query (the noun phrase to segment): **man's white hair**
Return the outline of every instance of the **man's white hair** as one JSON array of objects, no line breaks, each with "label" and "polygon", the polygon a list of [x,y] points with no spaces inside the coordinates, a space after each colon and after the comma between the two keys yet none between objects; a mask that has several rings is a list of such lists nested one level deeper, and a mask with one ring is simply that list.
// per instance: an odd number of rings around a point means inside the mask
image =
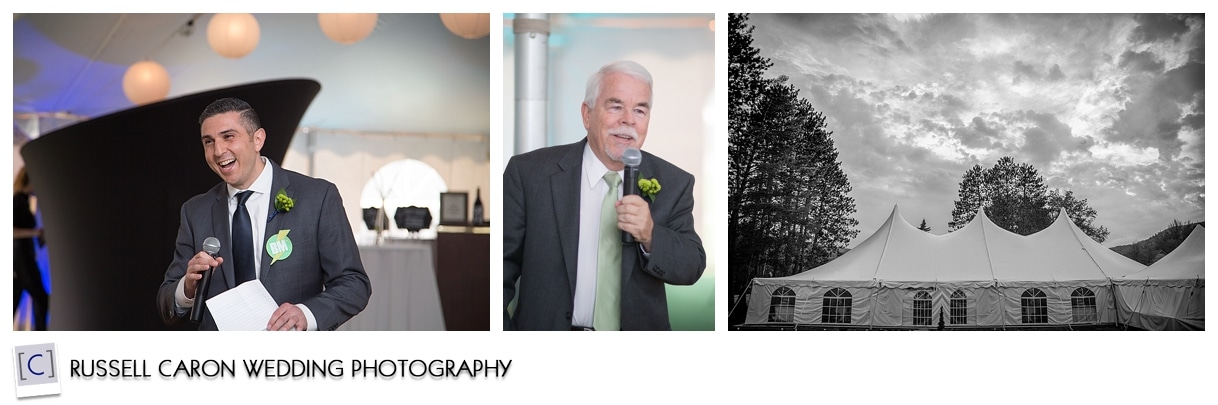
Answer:
[{"label": "man's white hair", "polygon": [[[602,82],[607,75],[614,73],[620,73],[628,75],[637,79],[645,83],[650,91],[654,85],[649,71],[641,65],[633,61],[625,60],[619,60],[605,65],[589,78],[586,89],[584,104],[590,108],[595,108]],[[653,106],[652,101],[654,93],[653,90],[649,96],[648,104]]]}]

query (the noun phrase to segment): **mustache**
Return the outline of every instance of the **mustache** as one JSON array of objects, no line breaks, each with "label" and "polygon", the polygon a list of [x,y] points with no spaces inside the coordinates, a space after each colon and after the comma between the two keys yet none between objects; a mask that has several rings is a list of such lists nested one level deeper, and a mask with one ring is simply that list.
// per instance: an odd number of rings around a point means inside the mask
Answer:
[{"label": "mustache", "polygon": [[638,140],[638,134],[635,128],[627,126],[623,126],[608,130],[608,134],[612,136],[627,136],[631,138],[631,140]]}]

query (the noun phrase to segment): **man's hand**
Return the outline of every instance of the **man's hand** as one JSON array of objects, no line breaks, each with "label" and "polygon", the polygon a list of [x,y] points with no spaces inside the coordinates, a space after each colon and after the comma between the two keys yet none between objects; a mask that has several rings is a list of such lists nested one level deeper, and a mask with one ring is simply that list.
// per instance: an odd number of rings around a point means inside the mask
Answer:
[{"label": "man's hand", "polygon": [[616,203],[616,209],[618,216],[618,221],[617,225],[619,229],[632,235],[637,242],[641,244],[646,252],[651,252],[652,231],[654,225],[650,213],[650,207],[640,196],[634,195],[626,195]]},{"label": "man's hand", "polygon": [[288,303],[284,303],[274,311],[267,325],[267,330],[276,331],[303,331],[307,330],[307,319],[302,310],[294,304]]},{"label": "man's hand", "polygon": [[188,262],[188,266],[185,274],[182,279],[184,289],[183,292],[188,299],[194,299],[196,291],[197,285],[202,278],[204,272],[212,268],[217,267],[223,262],[223,258],[213,258],[206,252],[200,251]]}]

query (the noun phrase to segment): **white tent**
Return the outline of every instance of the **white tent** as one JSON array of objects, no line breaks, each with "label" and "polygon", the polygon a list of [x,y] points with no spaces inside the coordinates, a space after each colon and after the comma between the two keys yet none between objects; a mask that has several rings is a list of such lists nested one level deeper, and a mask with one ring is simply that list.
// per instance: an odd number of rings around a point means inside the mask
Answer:
[{"label": "white tent", "polygon": [[980,211],[966,227],[945,235],[935,235],[918,230],[908,223],[895,208],[889,218],[873,235],[842,257],[811,270],[788,277],[754,279],[746,324],[824,324],[835,326],[897,327],[912,328],[937,326],[941,318],[946,327],[1091,324],[1112,323],[1116,320],[1109,279],[1138,271],[1145,267],[1098,244],[1076,227],[1062,210],[1053,225],[1033,235],[1023,236],[999,228]]},{"label": "white tent", "polygon": [[1147,330],[1204,330],[1204,283],[1204,259],[1205,239],[1203,226],[1196,226],[1187,238],[1172,252],[1145,269],[1113,280],[1117,297],[1117,309],[1121,323]]}]

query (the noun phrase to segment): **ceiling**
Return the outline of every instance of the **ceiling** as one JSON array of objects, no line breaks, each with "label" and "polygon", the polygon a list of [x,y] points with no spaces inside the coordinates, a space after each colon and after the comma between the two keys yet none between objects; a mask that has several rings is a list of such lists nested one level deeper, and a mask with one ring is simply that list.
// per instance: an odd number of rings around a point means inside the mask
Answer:
[{"label": "ceiling", "polygon": [[322,89],[300,124],[321,129],[379,132],[489,135],[489,36],[468,41],[447,31],[437,14],[379,14],[376,28],[368,38],[351,45],[342,45],[327,38],[318,25],[317,14],[255,14],[262,34],[256,50],[240,59],[227,59],[212,51],[206,41],[206,27],[212,14],[22,14],[14,16],[14,113],[68,114],[90,118],[133,107],[122,92],[122,76],[131,64],[147,58],[163,65],[172,79],[169,98],[239,84],[283,78],[310,78],[321,82]]}]

